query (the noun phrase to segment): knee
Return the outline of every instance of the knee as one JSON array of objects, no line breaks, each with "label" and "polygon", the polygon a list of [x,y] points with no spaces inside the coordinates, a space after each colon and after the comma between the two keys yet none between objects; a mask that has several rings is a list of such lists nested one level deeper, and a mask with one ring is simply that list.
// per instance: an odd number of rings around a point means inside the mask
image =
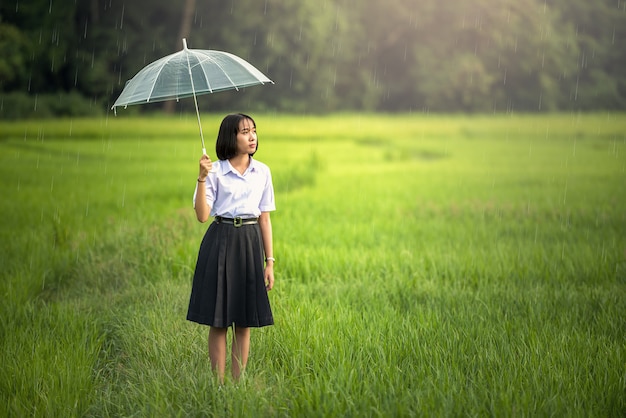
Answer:
[{"label": "knee", "polygon": [[239,337],[244,337],[244,338],[250,335],[250,328],[246,327],[239,327],[235,326],[235,334]]},{"label": "knee", "polygon": [[221,337],[226,336],[228,329],[229,328],[211,327],[209,331],[209,336],[212,337]]}]

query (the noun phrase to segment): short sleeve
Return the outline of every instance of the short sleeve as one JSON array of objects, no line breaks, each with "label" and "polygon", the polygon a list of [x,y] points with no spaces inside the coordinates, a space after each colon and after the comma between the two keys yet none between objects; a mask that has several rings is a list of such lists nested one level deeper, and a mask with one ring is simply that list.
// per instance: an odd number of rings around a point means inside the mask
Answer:
[{"label": "short sleeve", "polygon": [[259,205],[259,209],[263,212],[268,212],[276,210],[273,185],[272,179],[271,172],[268,167],[266,170],[266,180],[262,196]]}]

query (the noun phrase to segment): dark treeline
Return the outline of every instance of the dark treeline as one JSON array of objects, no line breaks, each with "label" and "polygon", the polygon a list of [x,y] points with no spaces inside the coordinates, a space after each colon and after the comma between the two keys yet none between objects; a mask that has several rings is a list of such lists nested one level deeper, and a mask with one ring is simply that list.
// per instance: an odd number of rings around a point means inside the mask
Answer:
[{"label": "dark treeline", "polygon": [[[485,112],[626,109],[626,2],[622,0],[467,0],[460,2],[433,0],[185,0],[75,0],[3,0],[0,5],[0,117],[17,117],[32,114],[77,114],[107,111],[127,81],[146,64],[182,48],[181,37],[188,38],[189,48],[225,50],[245,58],[276,82],[273,86],[251,88],[239,93],[221,93],[203,97],[207,110],[245,108],[300,112],[327,112],[339,110]],[[172,111],[172,105],[158,105]],[[175,106],[190,106],[184,101]]]}]

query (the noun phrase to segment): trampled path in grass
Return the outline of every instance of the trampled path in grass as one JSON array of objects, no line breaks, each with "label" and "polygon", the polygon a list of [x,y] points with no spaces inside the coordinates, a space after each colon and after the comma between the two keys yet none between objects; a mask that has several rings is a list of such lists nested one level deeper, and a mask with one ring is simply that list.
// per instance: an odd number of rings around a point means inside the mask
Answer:
[{"label": "trampled path in grass", "polygon": [[[624,414],[626,325],[626,117],[618,113],[539,115],[398,115],[344,114],[321,116],[256,115],[260,142],[257,158],[272,167],[278,209],[273,215],[277,286],[270,294],[277,325],[253,331],[250,364],[243,382],[218,388],[210,373],[206,349],[207,330],[184,320],[198,245],[206,227],[195,221],[191,205],[200,150],[195,116],[59,120],[4,123],[0,126],[0,233],[2,237],[0,415],[139,416],[403,416],[426,415],[619,416]],[[205,138],[213,138],[222,115],[204,115]]]}]

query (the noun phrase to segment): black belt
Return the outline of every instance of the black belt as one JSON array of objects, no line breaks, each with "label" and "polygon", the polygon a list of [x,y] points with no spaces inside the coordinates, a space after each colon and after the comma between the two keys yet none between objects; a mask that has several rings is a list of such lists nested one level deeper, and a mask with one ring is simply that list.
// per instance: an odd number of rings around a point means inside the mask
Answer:
[{"label": "black belt", "polygon": [[257,224],[258,222],[258,218],[251,218],[245,219],[240,217],[230,218],[225,218],[220,216],[216,216],[215,218],[215,222],[219,224],[222,223],[231,224],[236,227],[240,227],[244,225],[248,225]]}]

